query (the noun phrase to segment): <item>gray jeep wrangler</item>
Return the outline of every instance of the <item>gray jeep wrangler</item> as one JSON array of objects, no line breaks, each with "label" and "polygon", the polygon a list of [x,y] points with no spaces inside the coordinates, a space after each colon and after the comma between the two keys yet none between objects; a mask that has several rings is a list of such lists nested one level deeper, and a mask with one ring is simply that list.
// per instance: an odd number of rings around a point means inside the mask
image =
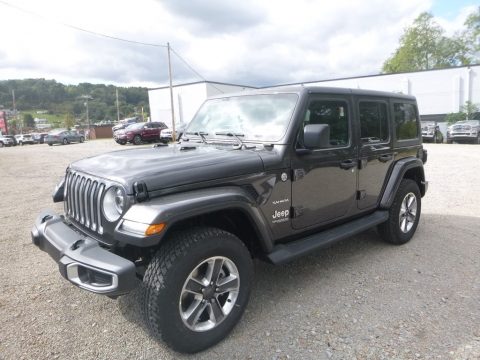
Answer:
[{"label": "gray jeep wrangler", "polygon": [[224,338],[240,319],[249,299],[253,272],[252,259],[256,258],[276,264],[283,264],[377,225],[381,238],[394,245],[404,244],[412,238],[419,222],[422,198],[427,190],[423,165],[426,159],[415,97],[382,92],[298,86],[259,90],[209,99],[200,108],[177,144],[112,152],[72,163],[53,193],[53,201],[64,203],[64,216],[47,210],[39,215],[32,230],[33,243],[57,261],[62,276],[81,289],[113,297],[128,293],[138,287],[144,319],[152,334],[179,352],[197,352],[215,344]]}]

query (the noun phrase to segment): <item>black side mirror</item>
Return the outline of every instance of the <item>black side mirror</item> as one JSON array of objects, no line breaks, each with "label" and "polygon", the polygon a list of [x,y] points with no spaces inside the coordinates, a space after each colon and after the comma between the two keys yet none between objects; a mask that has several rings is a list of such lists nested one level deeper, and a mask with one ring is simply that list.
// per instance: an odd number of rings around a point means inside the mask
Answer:
[{"label": "black side mirror", "polygon": [[304,144],[305,148],[309,149],[326,148],[330,146],[330,126],[327,124],[309,124],[304,127]]}]

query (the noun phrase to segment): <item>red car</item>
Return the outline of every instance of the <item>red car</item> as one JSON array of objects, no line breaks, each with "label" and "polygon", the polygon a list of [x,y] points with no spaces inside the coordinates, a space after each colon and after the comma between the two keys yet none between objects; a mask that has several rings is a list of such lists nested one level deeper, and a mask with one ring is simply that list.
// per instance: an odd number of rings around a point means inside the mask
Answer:
[{"label": "red car", "polygon": [[139,123],[133,124],[122,130],[119,130],[114,133],[114,140],[119,144],[124,145],[128,142],[138,145],[144,142],[156,142],[160,141],[160,134],[161,130],[168,128],[163,122],[145,122],[143,123]]}]

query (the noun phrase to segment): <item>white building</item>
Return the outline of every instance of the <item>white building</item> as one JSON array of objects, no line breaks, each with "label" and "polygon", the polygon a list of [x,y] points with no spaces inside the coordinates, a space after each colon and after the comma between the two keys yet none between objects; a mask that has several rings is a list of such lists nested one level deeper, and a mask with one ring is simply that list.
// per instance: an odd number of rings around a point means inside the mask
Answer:
[{"label": "white building", "polygon": [[[306,85],[365,89],[382,91],[397,92],[416,96],[422,120],[444,121],[446,114],[459,111],[460,107],[468,100],[475,104],[480,104],[480,65],[469,66],[395,74],[385,74],[316,81],[301,83]],[[236,92],[253,88],[253,87],[211,82],[198,82],[173,87],[174,97],[174,106],[176,122],[189,122],[199,107],[208,97],[224,93]],[[170,109],[170,94],[168,86],[149,90],[150,109],[153,121],[163,121],[170,125],[171,114]]]},{"label": "white building", "polygon": [[[202,103],[208,98],[217,95],[225,93],[239,92],[248,89],[255,89],[252,87],[238,85],[204,81],[200,82],[173,86],[174,113],[176,126],[187,123],[191,120]],[[151,119],[153,121],[161,121],[167,124],[171,128],[171,107],[170,88],[166,86],[148,90]]]}]

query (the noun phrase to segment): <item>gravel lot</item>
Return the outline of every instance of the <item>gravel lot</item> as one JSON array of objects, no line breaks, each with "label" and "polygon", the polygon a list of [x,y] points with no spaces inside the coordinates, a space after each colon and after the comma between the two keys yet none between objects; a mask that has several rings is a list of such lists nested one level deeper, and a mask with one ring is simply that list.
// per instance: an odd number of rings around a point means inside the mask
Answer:
[{"label": "gravel lot", "polygon": [[251,299],[245,316],[227,339],[209,350],[193,356],[183,356],[173,352],[147,335],[140,322],[134,294],[115,300],[85,292],[71,285],[60,276],[53,261],[31,243],[30,229],[36,216],[42,208],[54,208],[61,213],[62,205],[51,203],[51,192],[69,162],[88,156],[122,148],[109,140],[98,140],[87,143],[58,146],[37,145],[0,149],[0,255],[0,359],[7,359],[213,359],[480,359],[480,145],[426,145],[430,157],[425,170],[431,186],[424,200],[421,223],[413,240],[405,246],[396,247],[381,243],[373,229],[304,259],[279,267],[258,262]]}]

